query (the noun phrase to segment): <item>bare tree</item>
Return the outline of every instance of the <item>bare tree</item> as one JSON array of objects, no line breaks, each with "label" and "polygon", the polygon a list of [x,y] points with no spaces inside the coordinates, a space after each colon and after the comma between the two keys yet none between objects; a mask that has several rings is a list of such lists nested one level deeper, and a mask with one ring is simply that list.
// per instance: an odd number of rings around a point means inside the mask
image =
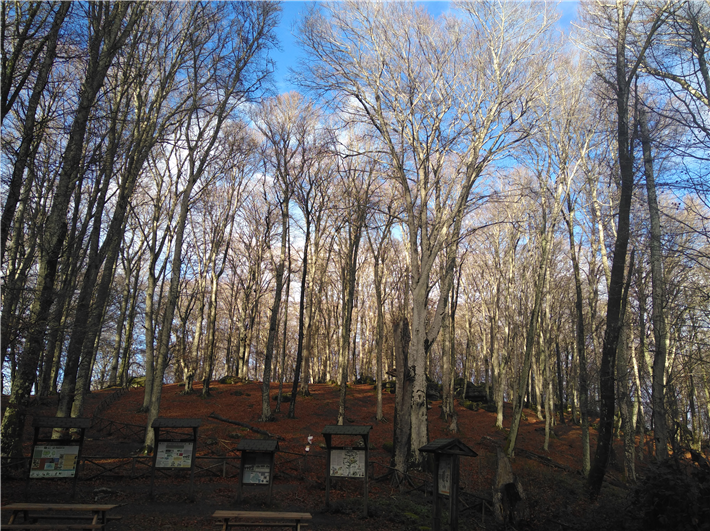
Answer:
[{"label": "bare tree", "polygon": [[289,215],[289,207],[294,191],[295,184],[303,178],[309,158],[309,125],[313,118],[313,105],[298,94],[292,92],[264,102],[254,113],[255,124],[265,139],[264,154],[264,164],[274,181],[273,188],[276,202],[281,213],[281,238],[280,253],[275,270],[275,289],[270,318],[269,330],[264,359],[262,397],[262,422],[273,420],[269,399],[273,356],[278,330],[278,320],[283,292],[285,267],[287,259],[287,250],[290,245],[288,238]]},{"label": "bare tree", "polygon": [[[338,178],[337,193],[340,197],[339,207],[341,223],[337,230],[336,242],[339,251],[341,287],[341,331],[339,348],[340,390],[337,424],[343,425],[345,418],[345,408],[347,387],[351,331],[360,245],[370,211],[372,195],[380,177],[377,161],[365,156],[357,156],[358,151],[368,151],[366,141],[352,131],[347,131],[350,137],[345,142],[337,164]],[[353,358],[353,369],[356,362]]]},{"label": "bare tree", "polygon": [[378,196],[380,213],[376,210],[367,232],[367,237],[370,251],[373,261],[373,280],[375,295],[376,318],[375,333],[376,371],[376,391],[377,397],[376,420],[380,421],[384,420],[382,397],[384,332],[385,326],[384,307],[385,303],[384,278],[387,265],[387,257],[392,229],[395,219],[393,211],[393,197],[388,204],[387,200],[381,192]]},{"label": "bare tree", "polygon": [[[530,192],[539,204],[538,208],[530,210],[540,213],[540,218],[535,237],[539,252],[534,284],[534,297],[526,333],[524,361],[517,395],[515,399],[511,428],[506,443],[506,452],[509,457],[513,454],[522,411],[523,400],[533,358],[533,351],[539,338],[546,287],[549,280],[549,270],[556,229],[561,217],[562,209],[573,180],[584,163],[592,144],[595,132],[593,115],[590,108],[586,106],[585,94],[587,87],[583,64],[572,65],[573,58],[559,57],[556,67],[559,74],[549,76],[546,80],[545,89],[539,104],[532,112],[539,118],[534,122],[539,126],[521,152],[521,163],[529,166],[534,176],[536,188]],[[549,422],[545,433],[549,436]]]},{"label": "bare tree", "polygon": [[600,372],[600,388],[601,406],[597,447],[588,479],[591,497],[596,498],[600,492],[610,453],[615,403],[614,369],[616,364],[616,351],[621,333],[624,284],[629,237],[630,215],[634,181],[632,133],[630,118],[630,105],[631,89],[642,62],[655,34],[668,16],[668,6],[649,6],[650,11],[645,19],[644,29],[639,39],[635,39],[630,27],[635,15],[642,16],[644,7],[635,2],[631,4],[618,0],[615,5],[585,4],[588,27],[601,32],[602,46],[598,49],[598,73],[611,92],[616,112],[616,128],[617,150],[620,184],[617,231],[608,289],[606,325]]},{"label": "bare tree", "polygon": [[256,3],[204,5],[206,15],[203,26],[188,36],[189,45],[193,55],[189,79],[190,111],[181,131],[183,145],[187,162],[185,182],[181,194],[171,260],[170,282],[158,342],[158,356],[148,414],[144,447],[148,451],[154,447],[154,435],[151,425],[159,412],[163,378],[167,367],[173,319],[181,274],[181,256],[188,210],[193,200],[193,190],[205,176],[205,171],[214,158],[213,149],[222,134],[222,128],[240,104],[257,92],[269,70],[264,54],[270,46],[278,9],[276,5],[266,2]]},{"label": "bare tree", "polygon": [[335,169],[335,164],[332,158],[328,156],[327,142],[331,139],[323,134],[321,123],[315,122],[310,125],[308,133],[312,138],[309,159],[303,179],[297,184],[294,197],[302,215],[304,235],[301,268],[301,280],[299,302],[298,335],[295,367],[291,398],[289,405],[288,418],[295,418],[295,411],[296,399],[303,367],[306,312],[305,306],[307,294],[310,289],[308,285],[309,271],[309,255],[311,251],[311,241],[313,225],[320,224],[319,220],[330,198],[326,185],[332,180]]},{"label": "bare tree", "polygon": [[13,381],[11,399],[2,421],[3,454],[15,454],[20,451],[19,444],[24,423],[24,406],[36,377],[37,364],[43,348],[43,341],[50,309],[54,299],[54,287],[59,259],[67,233],[67,212],[77,180],[89,120],[96,98],[104,83],[105,77],[115,58],[137,22],[143,16],[144,4],[135,3],[91,4],[87,6],[87,21],[93,30],[88,43],[88,63],[68,141],[65,147],[58,179],[53,198],[51,210],[45,223],[41,245],[43,250],[31,313],[31,326],[17,376]]},{"label": "bare tree", "polygon": [[233,122],[226,127],[226,141],[220,150],[222,157],[213,171],[219,176],[217,190],[218,197],[208,203],[210,211],[205,213],[211,221],[210,235],[211,247],[209,258],[210,297],[208,306],[205,369],[203,381],[203,396],[209,395],[209,384],[213,374],[216,356],[216,333],[218,306],[218,295],[219,281],[224,273],[232,239],[236,213],[244,199],[246,185],[256,169],[255,150],[255,143],[245,123]]},{"label": "bare tree", "polygon": [[[447,306],[453,278],[453,260],[447,265],[445,277],[441,278],[435,316],[427,326],[426,321],[432,267],[440,252],[457,244],[461,219],[470,203],[473,185],[489,163],[524,136],[518,126],[536,92],[535,60],[542,35],[548,29],[550,21],[538,5],[461,3],[465,19],[434,19],[409,4],[367,4],[344,2],[314,9],[300,26],[301,40],[309,55],[298,79],[321,94],[332,94],[342,112],[375,128],[383,146],[383,152],[405,210],[412,280],[412,339],[410,347],[410,364],[414,380],[412,391],[411,451],[415,462],[420,463],[419,448],[427,442],[426,355],[437,335]],[[519,36],[511,46],[510,35]]]},{"label": "bare tree", "polygon": [[2,4],[1,32],[2,36],[2,70],[0,114],[0,123],[5,124],[5,118],[18,101],[28,82],[34,77],[33,87],[24,112],[20,145],[15,158],[11,180],[8,187],[0,225],[0,262],[3,264],[11,225],[19,202],[24,173],[28,165],[32,146],[37,140],[37,129],[36,115],[40,104],[40,100],[45,91],[56,56],[60,31],[70,11],[71,3],[67,2],[54,3],[40,2],[15,3],[7,2]]}]

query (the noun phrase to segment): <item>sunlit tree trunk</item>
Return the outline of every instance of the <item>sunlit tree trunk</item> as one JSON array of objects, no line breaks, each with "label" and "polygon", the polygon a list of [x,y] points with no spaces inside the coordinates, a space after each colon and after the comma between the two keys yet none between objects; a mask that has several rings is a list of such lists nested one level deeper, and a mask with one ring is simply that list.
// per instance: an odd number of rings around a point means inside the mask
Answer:
[{"label": "sunlit tree trunk", "polygon": [[584,302],[582,288],[582,283],[574,231],[574,210],[572,200],[568,195],[567,202],[568,215],[564,217],[568,228],[570,251],[570,256],[573,268],[575,283],[575,309],[576,349],[579,371],[579,403],[582,443],[582,473],[584,477],[588,476],[591,464],[590,457],[588,404],[588,388],[585,321],[584,316]]},{"label": "sunlit tree trunk", "polygon": [[[279,413],[281,409],[283,386],[286,370],[286,356],[288,333],[288,317],[290,302],[291,263],[291,246],[287,246],[287,273],[285,285],[284,310],[283,313],[283,327],[281,343],[281,354],[279,378],[279,387],[275,412]],[[287,220],[287,224],[285,228],[287,235],[286,239],[290,242],[290,220]]]},{"label": "sunlit tree trunk", "polygon": [[656,443],[656,457],[659,461],[668,457],[668,430],[666,418],[665,393],[666,366],[668,346],[668,336],[665,311],[666,299],[661,240],[662,236],[660,221],[660,214],[657,199],[650,134],[648,128],[645,108],[641,107],[637,110],[641,135],[641,139],[650,223],[650,250],[652,289],[652,316],[655,350],[653,366],[652,400],[653,404],[654,436]]},{"label": "sunlit tree trunk", "polygon": [[635,483],[636,479],[635,466],[635,455],[634,441],[635,435],[631,420],[631,414],[630,407],[631,398],[629,392],[629,343],[633,341],[633,337],[628,318],[626,318],[623,327],[619,345],[617,351],[617,356],[616,377],[618,389],[619,403],[619,411],[621,418],[621,428],[623,440],[623,448],[624,456],[623,463],[624,479],[626,483]]},{"label": "sunlit tree trunk", "polygon": [[[393,327],[396,379],[395,400],[395,410],[393,444],[394,448],[392,459],[392,464],[399,475],[407,473],[409,461],[409,453],[411,448],[410,439],[411,430],[410,425],[411,419],[409,409],[411,405],[411,380],[410,365],[408,357],[410,340],[408,321],[405,317],[400,317],[395,323]],[[402,477],[395,475],[395,483],[399,483]]]},{"label": "sunlit tree trunk", "polygon": [[616,107],[616,128],[617,154],[620,179],[620,188],[616,237],[608,291],[606,324],[600,370],[600,394],[601,402],[598,440],[594,459],[588,479],[591,497],[596,498],[600,493],[611,449],[615,399],[614,369],[616,362],[616,353],[622,326],[622,312],[625,270],[630,230],[630,216],[634,179],[633,156],[629,110],[630,90],[643,56],[662,20],[661,14],[654,14],[647,33],[637,53],[635,61],[627,62],[629,27],[637,4],[632,5],[627,12],[626,2],[618,0],[608,20],[613,26],[611,41],[616,49],[612,66],[613,72],[608,79],[609,86],[613,88]]}]

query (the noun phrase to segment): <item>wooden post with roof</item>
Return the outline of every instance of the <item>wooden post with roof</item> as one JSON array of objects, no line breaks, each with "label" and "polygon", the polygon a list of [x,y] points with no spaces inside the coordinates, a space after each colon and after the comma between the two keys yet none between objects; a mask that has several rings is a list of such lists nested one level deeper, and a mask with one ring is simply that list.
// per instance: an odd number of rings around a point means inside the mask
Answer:
[{"label": "wooden post with roof", "polygon": [[[75,496],[79,465],[86,430],[91,426],[91,419],[87,418],[53,417],[35,417],[33,421],[34,434],[32,446],[32,452],[25,490],[25,497],[27,495],[30,479],[53,478],[73,478],[72,484],[71,497]],[[52,439],[53,434],[42,436],[41,431],[44,429],[61,429],[65,434],[67,430],[78,430],[78,439],[72,438],[71,433],[66,437]]]},{"label": "wooden post with roof", "polygon": [[[151,477],[150,496],[152,500],[155,474],[156,469],[190,469],[190,493],[192,497],[194,486],[194,471],[197,441],[197,431],[203,420],[197,418],[191,419],[158,417],[153,422],[151,427],[154,431],[153,467]],[[179,430],[187,430],[192,429],[192,436],[187,437]],[[160,438],[161,429],[163,430],[164,438]]]},{"label": "wooden post with roof", "polygon": [[442,512],[441,499],[447,496],[449,500],[449,527],[451,531],[458,531],[458,492],[460,457],[476,457],[478,454],[458,439],[438,439],[419,448],[420,452],[432,453],[434,459],[433,482],[433,494],[432,527],[433,531],[439,531],[441,527],[441,516]]},{"label": "wooden post with roof", "polygon": [[237,502],[241,502],[244,485],[263,485],[268,486],[268,504],[271,505],[272,498],[275,454],[279,449],[278,441],[273,439],[256,440],[250,439],[241,439],[236,449],[241,452],[240,467],[240,478],[238,484]]},{"label": "wooden post with roof", "polygon": [[[352,426],[326,425],[322,433],[326,441],[327,450],[326,463],[326,507],[330,507],[329,494],[330,496],[331,477],[346,478],[362,478],[364,482],[364,516],[368,517],[368,512],[369,444],[369,433],[373,426]],[[333,435],[362,438],[363,447],[353,446],[336,447],[331,444]]]}]

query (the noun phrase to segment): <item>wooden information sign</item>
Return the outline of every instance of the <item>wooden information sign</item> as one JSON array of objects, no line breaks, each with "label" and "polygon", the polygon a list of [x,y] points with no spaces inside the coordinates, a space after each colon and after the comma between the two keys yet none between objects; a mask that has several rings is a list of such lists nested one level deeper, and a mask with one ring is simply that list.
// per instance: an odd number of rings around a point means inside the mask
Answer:
[{"label": "wooden information sign", "polygon": [[441,530],[442,498],[449,498],[449,530],[458,531],[458,493],[459,471],[459,460],[460,456],[476,457],[478,454],[458,439],[437,439],[420,448],[419,452],[432,453],[434,460],[433,478],[434,482],[434,500],[432,513],[432,530],[437,531]]},{"label": "wooden information sign", "polygon": [[[368,438],[372,426],[349,426],[329,425],[324,427],[322,434],[326,441],[327,450],[326,463],[326,507],[331,507],[329,502],[331,478],[349,478],[362,479],[364,483],[364,516],[368,517],[368,479],[369,447]],[[362,437],[363,447],[352,446],[336,447],[331,444],[333,435],[352,437]]]},{"label": "wooden information sign", "polygon": [[[74,497],[75,493],[79,462],[85,434],[85,430],[91,426],[91,419],[85,418],[45,417],[36,417],[33,421],[34,434],[30,464],[26,489],[30,479],[73,478],[71,496]],[[54,430],[78,430],[78,438],[72,438],[70,434],[63,434],[59,439],[52,439]]]},{"label": "wooden information sign", "polygon": [[[175,469],[190,470],[190,494],[192,494],[194,485],[194,469],[198,428],[201,424],[201,419],[186,419],[157,417],[153,422],[151,427],[154,431],[154,440],[155,448],[153,452],[153,465],[151,477],[150,495],[152,499],[155,474],[156,469]],[[184,432],[191,429],[192,434]],[[161,429],[163,433],[161,438]]]},{"label": "wooden information sign", "polygon": [[241,452],[240,479],[238,486],[238,493],[237,500],[241,501],[243,489],[243,485],[258,486],[267,486],[269,491],[268,498],[268,503],[270,506],[272,498],[275,454],[279,449],[278,441],[273,439],[263,440],[241,439],[236,449]]}]

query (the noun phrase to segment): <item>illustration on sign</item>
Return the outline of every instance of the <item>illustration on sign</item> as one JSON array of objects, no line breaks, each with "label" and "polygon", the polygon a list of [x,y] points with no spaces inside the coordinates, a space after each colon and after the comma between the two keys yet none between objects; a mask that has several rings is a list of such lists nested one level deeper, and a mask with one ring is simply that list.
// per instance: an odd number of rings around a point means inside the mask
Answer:
[{"label": "illustration on sign", "polygon": [[31,465],[30,478],[65,477],[75,477],[78,458],[79,446],[77,445],[64,446],[52,445],[38,445],[34,447],[33,457]]},{"label": "illustration on sign", "polygon": [[446,496],[450,495],[451,483],[451,458],[448,456],[442,456],[439,463],[438,476],[438,491],[440,495]]},{"label": "illustration on sign", "polygon": [[331,451],[330,475],[338,477],[365,477],[365,454],[364,450],[348,449],[335,449]]},{"label": "illustration on sign", "polygon": [[191,468],[192,455],[193,451],[193,442],[159,442],[157,451],[156,468]]},{"label": "illustration on sign", "polygon": [[270,458],[269,454],[259,453],[252,454],[248,453],[245,456],[244,473],[243,484],[269,484],[271,467]]}]

